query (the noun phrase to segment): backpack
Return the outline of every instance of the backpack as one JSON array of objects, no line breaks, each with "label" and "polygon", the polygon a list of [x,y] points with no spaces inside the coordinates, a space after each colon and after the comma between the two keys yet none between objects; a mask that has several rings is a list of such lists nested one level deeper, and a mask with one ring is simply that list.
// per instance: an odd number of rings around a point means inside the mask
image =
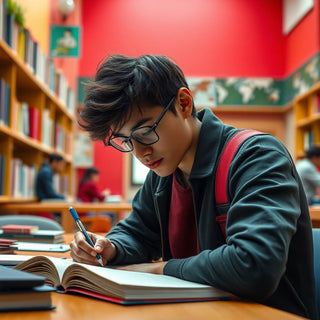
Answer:
[{"label": "backpack", "polygon": [[215,190],[216,206],[219,214],[216,218],[216,222],[217,221],[225,238],[226,238],[226,229],[227,213],[230,206],[230,199],[228,199],[228,174],[230,165],[236,152],[243,142],[248,138],[254,135],[262,134],[264,133],[254,130],[248,130],[242,130],[235,133],[225,145],[219,160],[216,173],[215,180]]}]

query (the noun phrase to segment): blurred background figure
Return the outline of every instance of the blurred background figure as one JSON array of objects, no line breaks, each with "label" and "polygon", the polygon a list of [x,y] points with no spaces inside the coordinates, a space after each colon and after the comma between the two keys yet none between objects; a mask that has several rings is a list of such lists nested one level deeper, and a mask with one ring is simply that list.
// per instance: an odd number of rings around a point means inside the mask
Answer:
[{"label": "blurred background figure", "polygon": [[36,180],[36,194],[39,201],[50,199],[65,199],[65,196],[56,192],[53,179],[54,174],[59,174],[64,170],[65,166],[65,162],[62,156],[58,154],[51,154],[49,158],[49,163],[45,162],[42,165],[37,175]]},{"label": "blurred background figure", "polygon": [[99,191],[97,186],[96,183],[98,182],[99,178],[99,170],[93,167],[86,169],[86,170],[83,175],[79,185],[77,197],[79,201],[84,202],[100,202],[104,201],[106,197],[110,194],[110,190],[106,189],[101,192]]},{"label": "blurred background figure", "polygon": [[306,152],[306,158],[301,160],[297,161],[296,166],[298,172],[301,178],[307,198],[310,205],[315,204],[320,204],[319,187],[320,189],[320,171],[319,173],[320,165],[320,146],[312,145]]},{"label": "blurred background figure", "polygon": [[[58,174],[64,171],[65,165],[65,160],[61,155],[57,154],[51,154],[49,157],[49,162],[43,162],[41,167],[37,175],[35,184],[36,190],[36,195],[39,201],[48,200],[62,200],[62,201],[66,200],[65,196],[59,193],[55,190],[54,183],[54,174]],[[55,220],[61,223],[61,213],[57,212],[58,213],[42,212],[36,215],[47,217]]]},{"label": "blurred background figure", "polygon": [[[99,179],[99,170],[94,167],[86,169],[83,175],[79,184],[77,196],[78,201],[85,202],[101,202],[105,201],[107,197],[110,193],[110,189],[106,189],[100,192],[97,186],[97,183]],[[98,215],[94,212],[78,212],[81,217],[82,221],[91,232],[108,232],[115,220],[114,213],[110,212],[102,212]]]}]

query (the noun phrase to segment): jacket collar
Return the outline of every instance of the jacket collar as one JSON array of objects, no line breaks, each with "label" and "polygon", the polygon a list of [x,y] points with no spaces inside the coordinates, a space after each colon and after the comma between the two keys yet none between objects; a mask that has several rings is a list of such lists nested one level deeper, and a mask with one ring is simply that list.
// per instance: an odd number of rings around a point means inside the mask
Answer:
[{"label": "jacket collar", "polygon": [[225,125],[216,117],[210,109],[203,109],[197,113],[197,115],[202,124],[200,130],[197,148],[193,165],[190,176],[190,179],[195,178],[203,178],[210,175],[213,171],[215,167],[219,157],[220,151],[225,141],[225,137],[223,137],[223,133]]}]

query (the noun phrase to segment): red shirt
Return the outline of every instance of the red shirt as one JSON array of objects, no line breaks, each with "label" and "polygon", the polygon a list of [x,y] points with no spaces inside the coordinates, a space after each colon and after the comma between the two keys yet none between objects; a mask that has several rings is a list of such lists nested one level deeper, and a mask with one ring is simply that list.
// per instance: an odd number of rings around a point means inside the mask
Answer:
[{"label": "red shirt", "polygon": [[171,202],[169,216],[169,240],[171,252],[173,258],[186,258],[195,255],[199,253],[198,245],[197,230],[196,219],[194,211],[193,197],[191,188],[185,188],[179,184],[176,178],[176,172],[173,176],[172,191]]},{"label": "red shirt", "polygon": [[79,188],[77,198],[79,199],[83,202],[93,202],[97,200],[100,201],[104,200],[105,196],[99,191],[95,183],[89,180],[87,180],[79,186]]}]

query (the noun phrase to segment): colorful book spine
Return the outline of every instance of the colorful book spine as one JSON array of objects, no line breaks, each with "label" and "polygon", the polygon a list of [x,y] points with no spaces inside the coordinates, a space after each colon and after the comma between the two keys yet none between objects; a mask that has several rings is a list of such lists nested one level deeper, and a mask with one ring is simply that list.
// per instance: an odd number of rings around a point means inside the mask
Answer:
[{"label": "colorful book spine", "polygon": [[34,139],[36,140],[40,140],[40,114],[39,110],[35,107],[31,106],[29,106],[29,136]]},{"label": "colorful book spine", "polygon": [[24,234],[31,234],[37,231],[38,231],[39,227],[34,225],[25,225],[7,224],[9,225],[5,225],[1,226],[3,233]]},{"label": "colorful book spine", "polygon": [[10,99],[10,88],[8,84],[2,79],[0,79],[0,123],[4,124],[4,125],[8,126],[9,122]]}]

